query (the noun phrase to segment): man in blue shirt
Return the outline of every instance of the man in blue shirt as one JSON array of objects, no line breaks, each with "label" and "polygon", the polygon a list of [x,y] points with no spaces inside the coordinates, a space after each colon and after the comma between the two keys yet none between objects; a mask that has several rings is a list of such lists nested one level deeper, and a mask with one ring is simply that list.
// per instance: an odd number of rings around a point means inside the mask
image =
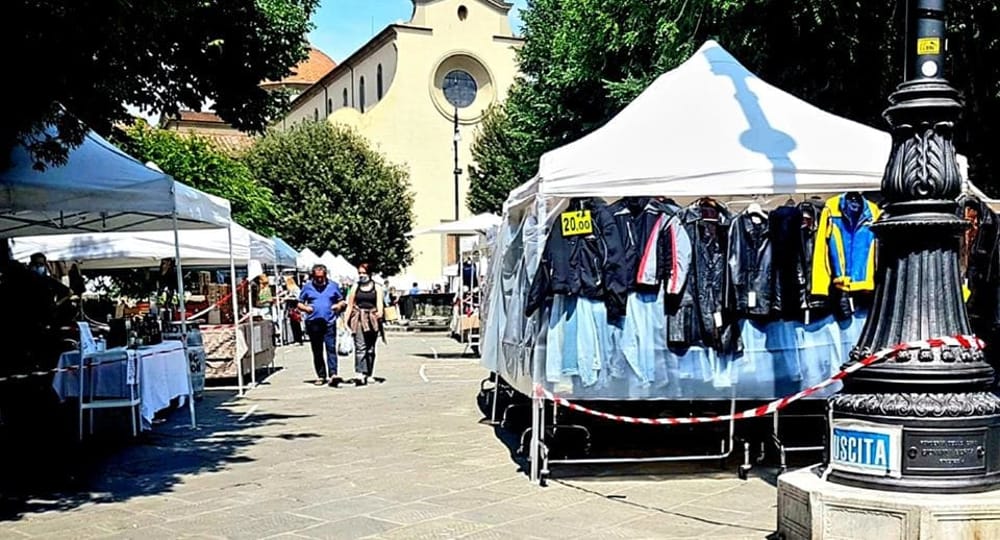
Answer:
[{"label": "man in blue shirt", "polygon": [[[338,364],[336,345],[336,317],[347,305],[338,285],[327,280],[327,268],[319,263],[312,268],[312,280],[303,287],[299,296],[298,309],[306,313],[305,324],[311,347],[317,379],[315,383],[317,386],[325,384],[328,379],[331,386],[338,386],[341,381],[337,374]],[[326,365],[323,360],[324,347],[326,354]]]}]

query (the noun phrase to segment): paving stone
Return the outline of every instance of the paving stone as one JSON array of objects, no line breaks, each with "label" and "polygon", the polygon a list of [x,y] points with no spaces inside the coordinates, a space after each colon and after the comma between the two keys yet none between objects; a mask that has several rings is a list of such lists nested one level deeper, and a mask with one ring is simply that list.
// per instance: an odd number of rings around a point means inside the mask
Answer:
[{"label": "paving stone", "polygon": [[[483,370],[474,362],[443,362],[432,365],[429,384],[419,377],[419,367],[431,361],[415,353],[459,351],[460,346],[447,338],[420,336],[395,337],[380,352],[380,371],[389,382],[364,388],[317,388],[301,382],[312,377],[308,347],[278,350],[285,368],[242,398],[211,391],[199,405],[200,428],[188,430],[184,411],[174,414],[143,443],[114,452],[96,466],[93,484],[80,493],[40,497],[19,521],[0,522],[0,538],[134,538],[144,540],[167,538],[463,538],[477,540],[549,538],[763,538],[774,525],[775,488],[761,480],[739,481],[734,474],[686,465],[674,467],[594,467],[585,470],[596,477],[552,481],[546,489],[530,482],[491,426],[478,424],[481,416],[473,401]],[[475,383],[434,383],[435,379]]]},{"label": "paving stone", "polygon": [[343,499],[297,509],[292,512],[296,514],[332,522],[362,515],[372,514],[395,506],[399,503],[378,497],[365,495]]},{"label": "paving stone", "polygon": [[439,539],[444,540],[456,538],[490,528],[485,524],[451,518],[441,518],[393,530],[380,536],[386,539],[429,540]]},{"label": "paving stone", "polygon": [[297,534],[310,538],[322,540],[348,540],[376,536],[402,527],[402,525],[364,516],[358,516],[347,519],[321,525],[297,532]]}]

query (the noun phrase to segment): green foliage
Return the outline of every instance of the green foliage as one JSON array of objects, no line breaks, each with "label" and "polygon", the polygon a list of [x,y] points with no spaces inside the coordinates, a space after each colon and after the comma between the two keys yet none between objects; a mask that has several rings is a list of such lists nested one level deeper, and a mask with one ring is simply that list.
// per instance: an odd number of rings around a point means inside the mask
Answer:
[{"label": "green foliage", "polygon": [[[175,114],[179,108],[198,110],[210,98],[214,109],[223,119],[240,129],[260,132],[285,105],[285,96],[269,94],[258,86],[263,80],[281,80],[307,55],[305,35],[312,28],[309,19],[319,0],[146,0],[129,2],[97,0],[13,0],[4,5],[3,25],[6,42],[5,70],[17,80],[7,85],[7,102],[11,104],[0,129],[0,160],[19,139],[26,142],[40,163],[64,161],[67,148],[82,142],[83,129],[68,120],[58,118],[57,102],[99,133],[107,134],[114,123],[128,120],[126,102],[153,113]],[[57,122],[58,137],[41,131],[48,122]]]},{"label": "green foliage", "polygon": [[[816,0],[532,0],[523,15],[526,42],[519,52],[522,76],[509,93],[503,108],[503,129],[483,128],[473,148],[477,166],[470,201],[478,209],[499,210],[505,197],[503,190],[529,180],[544,152],[577,139],[602,125],[634,98],[655,78],[683,62],[707,39],[714,38],[763,79],[828,111],[882,129],[888,129],[881,117],[889,95],[902,78],[904,2],[828,2]],[[957,0],[949,3],[950,79],[966,96],[966,119],[956,140],[958,150],[970,158],[970,179],[993,194],[1000,194],[1000,157],[991,149],[1000,132],[1000,47],[1000,3]]]},{"label": "green foliage", "polygon": [[408,172],[388,162],[353,130],[323,122],[297,124],[286,131],[272,131],[256,142],[245,158],[254,176],[274,192],[278,207],[277,234],[293,245],[308,246],[318,253],[327,250],[343,256],[355,264],[367,262],[373,265],[373,271],[392,276],[412,262],[412,254],[405,234],[412,229],[413,196],[409,191]]},{"label": "green foliage", "polygon": [[151,127],[144,121],[138,120],[124,130],[120,142],[124,150],[143,162],[152,161],[162,170],[177,180],[208,193],[229,199],[236,222],[259,234],[268,235],[273,232],[276,213],[271,190],[254,180],[246,164],[228,155],[206,138]]}]

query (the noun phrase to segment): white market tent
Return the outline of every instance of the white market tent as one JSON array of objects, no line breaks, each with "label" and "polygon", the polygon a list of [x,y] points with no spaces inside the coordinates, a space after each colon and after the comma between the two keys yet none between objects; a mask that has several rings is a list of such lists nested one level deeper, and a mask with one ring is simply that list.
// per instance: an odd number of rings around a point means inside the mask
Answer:
[{"label": "white market tent", "polygon": [[518,207],[534,198],[594,196],[614,199],[625,196],[663,195],[683,199],[709,195],[721,197],[784,194],[814,194],[879,190],[892,142],[888,133],[830,114],[759,79],[717,43],[709,40],[685,63],[660,77],[603,127],[578,140],[543,155],[535,178],[511,192],[506,208]]},{"label": "white market tent", "polygon": [[174,180],[162,172],[146,166],[123,152],[95,133],[88,132],[82,144],[69,151],[67,162],[61,166],[49,166],[42,172],[34,168],[35,161],[23,146],[17,144],[10,157],[11,166],[0,174],[0,237],[64,233],[68,231],[98,232],[167,230],[173,228],[175,214],[177,229],[226,227],[230,219],[229,201],[208,195]]},{"label": "white market tent", "polygon": [[[51,235],[17,238],[12,240],[12,255],[16,260],[27,261],[32,253],[42,252],[50,261],[80,262],[85,269],[110,269],[156,267],[161,259],[175,257],[174,235],[172,231],[147,231],[131,233],[104,233]],[[186,266],[199,266],[228,267],[230,263],[229,231],[225,229],[185,230],[179,232],[181,263]],[[253,250],[252,233],[240,225],[232,223],[232,259],[237,266],[246,266],[252,257]]]},{"label": "white market tent", "polygon": [[[684,64],[662,75],[605,125],[580,139],[542,155],[536,176],[511,192],[505,204],[496,260],[511,261],[512,278],[503,274],[503,264],[494,264],[490,295],[486,302],[486,327],[483,334],[482,364],[524,394],[532,397],[540,363],[533,353],[536,335],[521,311],[520,288],[533,275],[546,240],[546,228],[563,202],[573,197],[596,197],[612,200],[627,196],[666,196],[682,204],[707,195],[726,202],[778,195],[835,193],[879,190],[892,143],[889,133],[830,114],[757,78],[714,41],[707,42]],[[544,415],[533,415],[531,444],[531,478],[539,478],[539,434],[543,432]],[[982,195],[973,185],[966,183],[966,192]]]},{"label": "white market tent", "polygon": [[313,265],[319,262],[319,256],[314,253],[313,251],[308,248],[304,248],[298,255],[296,265],[300,271],[309,271]]},{"label": "white market tent", "polygon": [[425,229],[410,231],[409,236],[432,234],[471,235],[484,234],[501,223],[501,217],[490,213],[483,213],[461,220],[444,223],[437,226]]},{"label": "white market tent", "polygon": [[248,230],[249,238],[250,258],[257,261],[262,264],[275,265],[277,261],[275,245],[272,239]]}]

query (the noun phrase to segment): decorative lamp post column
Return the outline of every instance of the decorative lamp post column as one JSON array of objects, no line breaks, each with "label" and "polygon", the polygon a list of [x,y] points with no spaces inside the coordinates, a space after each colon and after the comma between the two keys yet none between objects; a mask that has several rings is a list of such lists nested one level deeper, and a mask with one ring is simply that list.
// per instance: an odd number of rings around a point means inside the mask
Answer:
[{"label": "decorative lamp post column", "polygon": [[[873,309],[850,361],[855,362],[874,351],[926,339],[972,333],[962,295],[959,263],[960,235],[967,225],[955,215],[962,184],[953,143],[953,131],[962,109],[957,91],[944,79],[945,39],[945,0],[908,0],[906,80],[897,88],[884,115],[892,129],[893,146],[881,188],[887,203],[883,217],[872,227],[878,239],[879,270]],[[913,348],[863,369],[845,381],[844,391],[831,399],[832,435],[829,457],[831,482],[885,490],[943,493],[981,492],[1000,487],[1000,399],[990,392],[995,375],[980,351],[960,346],[935,348]]]}]

